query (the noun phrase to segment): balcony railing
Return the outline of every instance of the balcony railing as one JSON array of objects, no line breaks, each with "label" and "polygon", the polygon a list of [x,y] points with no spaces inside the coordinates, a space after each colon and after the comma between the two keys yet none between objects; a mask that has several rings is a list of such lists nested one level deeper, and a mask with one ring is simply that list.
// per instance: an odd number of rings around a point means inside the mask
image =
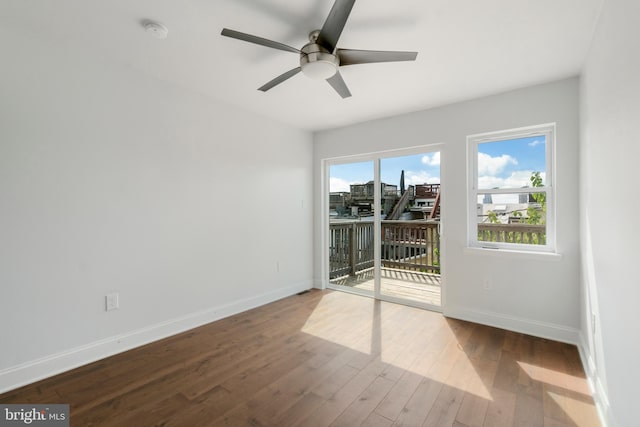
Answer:
[{"label": "balcony railing", "polygon": [[383,267],[397,268],[430,273],[440,273],[440,239],[438,222],[416,221],[382,221],[382,242],[381,261]]},{"label": "balcony railing", "polygon": [[[432,273],[440,273],[440,259],[439,254],[440,240],[437,222],[417,221],[381,221],[381,265],[385,267]],[[359,272],[374,267],[374,223],[362,221],[331,223],[329,241],[330,257],[330,279],[348,275],[355,275]]]},{"label": "balcony railing", "polygon": [[373,267],[374,263],[374,257],[373,244],[374,222],[369,222],[355,221],[351,222],[330,223],[329,247],[330,279],[348,275],[354,275],[363,270]]},{"label": "balcony railing", "polygon": [[[428,273],[440,274],[440,245],[439,222],[429,221],[383,221],[381,223],[381,266],[384,267]],[[374,266],[374,223],[370,221],[346,221],[330,223],[329,247],[330,279],[357,274]],[[488,224],[478,224],[478,241],[544,245],[546,242],[546,226],[519,223],[511,224]]]},{"label": "balcony railing", "polygon": [[546,225],[542,224],[528,224],[524,223],[502,224],[483,223],[478,225],[478,240],[489,242],[500,242],[524,244],[541,245],[546,244]]}]

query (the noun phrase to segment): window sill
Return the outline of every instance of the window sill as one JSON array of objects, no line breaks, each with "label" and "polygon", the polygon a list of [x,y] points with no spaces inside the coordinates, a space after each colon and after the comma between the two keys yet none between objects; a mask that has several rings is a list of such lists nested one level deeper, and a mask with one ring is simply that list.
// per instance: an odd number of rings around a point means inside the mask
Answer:
[{"label": "window sill", "polygon": [[559,261],[563,258],[562,254],[551,252],[521,251],[511,249],[497,248],[471,247],[465,247],[463,252],[474,255],[490,256],[505,257],[523,259],[531,259],[543,261]]}]

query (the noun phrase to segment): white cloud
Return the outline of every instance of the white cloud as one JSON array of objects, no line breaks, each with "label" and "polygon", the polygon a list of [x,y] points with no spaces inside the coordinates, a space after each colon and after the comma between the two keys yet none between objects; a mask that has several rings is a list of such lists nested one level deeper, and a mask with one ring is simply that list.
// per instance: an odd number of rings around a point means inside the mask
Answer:
[{"label": "white cloud", "polygon": [[536,140],[533,141],[527,144],[531,147],[534,147],[540,144],[544,144],[544,142],[545,141],[536,139]]},{"label": "white cloud", "polygon": [[435,184],[440,183],[440,177],[436,176],[432,176],[432,175],[425,171],[414,172],[410,171],[405,171],[405,186],[414,185],[419,185],[427,183],[428,184]]},{"label": "white cloud", "polygon": [[478,170],[479,176],[486,175],[490,175],[492,176],[500,173],[510,164],[515,165],[519,164],[517,160],[509,155],[505,154],[498,157],[493,157],[487,154],[479,152],[478,155]]},{"label": "white cloud", "polygon": [[[509,177],[505,178],[494,176],[486,175],[478,177],[478,188],[482,189],[503,188],[516,188],[531,187],[530,178],[533,172],[534,171],[526,170],[519,171],[514,171]],[[545,173],[541,173],[541,177],[545,182]]]},{"label": "white cloud", "polygon": [[332,192],[349,192],[350,190],[350,183],[343,179],[335,177],[330,177],[329,187],[329,191]]},{"label": "white cloud", "polygon": [[435,152],[432,156],[428,155],[424,155],[421,160],[423,164],[430,166],[439,166],[440,164],[440,152]]}]

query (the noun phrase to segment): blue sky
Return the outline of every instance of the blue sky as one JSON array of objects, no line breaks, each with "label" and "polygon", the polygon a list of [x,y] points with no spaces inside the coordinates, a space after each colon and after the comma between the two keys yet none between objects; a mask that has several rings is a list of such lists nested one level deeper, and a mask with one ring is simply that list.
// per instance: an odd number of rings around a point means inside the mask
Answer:
[{"label": "blue sky", "polygon": [[[529,185],[529,179],[533,171],[540,171],[544,180],[546,159],[545,152],[545,141],[543,136],[535,136],[480,144],[478,148],[478,178],[479,188],[519,188]],[[405,169],[405,185],[411,185],[440,182],[440,152],[431,152],[417,155],[381,159],[381,179],[384,183],[399,185],[401,171]],[[338,165],[331,165],[330,170],[330,191],[349,191],[349,184],[364,183],[373,180],[373,161]]]},{"label": "blue sky", "polygon": [[[439,152],[432,152],[423,154],[408,156],[381,159],[381,181],[388,184],[395,185],[399,188],[401,171],[405,170],[405,186],[411,185],[440,182],[440,157]],[[349,191],[349,184],[364,183],[373,180],[373,161],[330,166],[330,191]]]},{"label": "blue sky", "polygon": [[545,141],[544,136],[537,136],[478,144],[478,185],[479,189],[504,188],[519,188],[529,185],[531,174],[535,171],[539,171],[544,180],[546,170]]}]

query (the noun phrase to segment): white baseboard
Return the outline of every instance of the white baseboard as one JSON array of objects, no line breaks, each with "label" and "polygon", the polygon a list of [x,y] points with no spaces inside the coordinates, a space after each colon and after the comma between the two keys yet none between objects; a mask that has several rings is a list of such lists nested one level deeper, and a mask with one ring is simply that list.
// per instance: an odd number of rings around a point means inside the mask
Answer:
[{"label": "white baseboard", "polygon": [[593,396],[600,420],[603,427],[615,427],[607,394],[599,377],[595,362],[589,349],[583,333],[579,333],[579,339],[578,348],[580,356],[587,378],[591,392]]},{"label": "white baseboard", "polygon": [[530,319],[507,315],[500,313],[462,308],[445,308],[442,314],[448,317],[464,320],[534,336],[577,345],[579,340],[579,330],[575,328]]},{"label": "white baseboard", "polygon": [[203,325],[295,294],[313,288],[310,280],[300,283],[222,305],[176,318],[77,347],[18,365],[4,369],[0,371],[0,393],[8,391],[69,370],[102,359]]}]

